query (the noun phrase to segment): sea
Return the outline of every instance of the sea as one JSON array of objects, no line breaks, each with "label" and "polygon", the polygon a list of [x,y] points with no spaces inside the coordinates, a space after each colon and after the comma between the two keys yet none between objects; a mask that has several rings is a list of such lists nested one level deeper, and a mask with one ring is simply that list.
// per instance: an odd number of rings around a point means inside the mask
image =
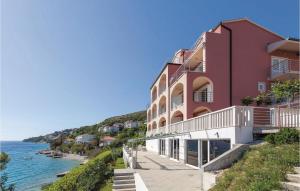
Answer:
[{"label": "sea", "polygon": [[35,143],[24,142],[18,141],[0,141],[0,146],[1,151],[5,152],[9,155],[10,159],[5,170],[0,173],[1,177],[5,173],[7,174],[8,178],[7,184],[15,184],[15,191],[36,191],[41,190],[41,186],[45,184],[50,183],[56,180],[56,174],[67,171],[76,166],[80,165],[80,162],[76,160],[58,159],[54,159],[50,157],[46,157],[45,155],[36,154],[38,151],[49,148],[49,144]]}]

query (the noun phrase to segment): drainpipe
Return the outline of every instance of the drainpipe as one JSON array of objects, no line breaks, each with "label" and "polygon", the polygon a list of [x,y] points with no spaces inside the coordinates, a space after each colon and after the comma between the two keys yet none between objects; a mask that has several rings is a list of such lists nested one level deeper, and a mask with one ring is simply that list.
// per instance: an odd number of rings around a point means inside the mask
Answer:
[{"label": "drainpipe", "polygon": [[232,105],[232,29],[231,29],[228,27],[222,24],[222,23],[221,21],[220,26],[224,28],[228,31],[229,31],[229,90],[230,88],[229,93],[229,102],[231,107]]}]

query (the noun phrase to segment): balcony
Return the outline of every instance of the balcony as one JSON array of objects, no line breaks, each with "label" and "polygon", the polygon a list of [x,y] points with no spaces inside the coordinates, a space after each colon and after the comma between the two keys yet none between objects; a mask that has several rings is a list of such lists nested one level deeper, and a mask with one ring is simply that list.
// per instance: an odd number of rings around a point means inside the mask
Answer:
[{"label": "balcony", "polygon": [[164,108],[160,108],[159,111],[159,115],[162,115],[166,113],[166,107],[162,107]]},{"label": "balcony", "polygon": [[277,59],[272,61],[271,72],[270,79],[272,80],[276,80],[281,81],[293,79],[298,79],[300,75],[299,66],[299,60],[283,59]]},{"label": "balcony", "polygon": [[171,106],[171,110],[173,110],[183,105],[183,94],[179,94],[179,95],[172,97]]},{"label": "balcony", "polygon": [[170,81],[170,85],[171,85],[176,81],[185,73],[190,72],[194,72],[205,73],[205,68],[206,70],[205,63],[204,61],[200,61],[196,66],[191,66],[186,64],[182,64],[172,76],[171,74]]},{"label": "balcony", "polygon": [[152,136],[160,134],[178,134],[187,133],[212,129],[228,128],[232,127],[236,127],[240,128],[249,127],[253,128],[253,131],[257,132],[261,131],[262,126],[268,130],[278,129],[284,127],[296,128],[300,127],[300,120],[299,109],[287,108],[273,108],[263,107],[239,106],[233,106],[227,108],[212,112],[196,117],[183,121],[176,122],[168,125],[166,127],[157,129],[147,132],[147,136]]},{"label": "balcony", "polygon": [[193,94],[193,101],[196,102],[201,102],[199,103],[204,102],[209,103],[213,102],[213,92],[203,91],[194,91]]}]

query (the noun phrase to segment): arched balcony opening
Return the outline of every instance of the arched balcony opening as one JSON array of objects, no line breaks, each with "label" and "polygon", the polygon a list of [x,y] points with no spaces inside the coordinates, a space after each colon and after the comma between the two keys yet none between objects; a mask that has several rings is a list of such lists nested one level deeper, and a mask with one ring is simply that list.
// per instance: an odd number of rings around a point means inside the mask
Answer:
[{"label": "arched balcony opening", "polygon": [[210,103],[213,102],[213,84],[211,80],[209,78],[201,76],[202,77],[197,77],[197,78],[193,80],[193,101],[196,102],[206,102]]},{"label": "arched balcony opening", "polygon": [[183,113],[179,111],[176,111],[173,115],[171,119],[171,123],[175,123],[181,121],[183,121]]},{"label": "arched balcony opening", "polygon": [[152,123],[152,129],[156,129],[157,127],[157,125],[155,121]]},{"label": "arched balcony opening", "polygon": [[151,108],[148,112],[147,117],[147,121],[150,122],[151,120]]},{"label": "arched balcony opening", "polygon": [[174,88],[172,91],[171,96],[171,110],[175,109],[180,106],[183,105],[184,99],[184,95],[183,91],[185,89],[183,89],[184,87],[182,83],[178,83]]},{"label": "arched balcony opening", "polygon": [[163,74],[161,78],[160,77],[159,86],[159,95],[161,95],[166,89],[166,74]]},{"label": "arched balcony opening", "polygon": [[159,121],[159,125],[160,129],[161,127],[165,127],[166,125],[166,120],[163,116]]},{"label": "arched balcony opening", "polygon": [[205,107],[201,106],[199,107],[197,107],[197,108],[193,110],[193,117],[196,117],[207,113],[211,112],[211,110]]},{"label": "arched balcony opening", "polygon": [[154,102],[156,100],[157,96],[157,87],[155,86],[152,91],[152,102]]},{"label": "arched balcony opening", "polygon": [[161,115],[165,113],[166,113],[166,97],[165,96],[161,97],[161,98],[159,102],[159,115]]},{"label": "arched balcony opening", "polygon": [[152,119],[155,119],[157,116],[157,107],[155,103],[152,108]]}]

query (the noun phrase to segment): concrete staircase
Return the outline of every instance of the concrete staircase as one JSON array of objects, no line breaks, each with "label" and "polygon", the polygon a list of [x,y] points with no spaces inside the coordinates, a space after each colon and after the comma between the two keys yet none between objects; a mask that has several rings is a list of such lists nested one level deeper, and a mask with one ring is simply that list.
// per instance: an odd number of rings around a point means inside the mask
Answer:
[{"label": "concrete staircase", "polygon": [[300,167],[296,167],[294,168],[296,173],[297,174],[287,174],[286,179],[287,177],[288,182],[282,182],[282,186],[284,190],[289,191],[300,191]]},{"label": "concrete staircase", "polygon": [[113,187],[113,191],[135,191],[136,189],[134,175],[134,171],[131,169],[115,169],[114,172]]}]

